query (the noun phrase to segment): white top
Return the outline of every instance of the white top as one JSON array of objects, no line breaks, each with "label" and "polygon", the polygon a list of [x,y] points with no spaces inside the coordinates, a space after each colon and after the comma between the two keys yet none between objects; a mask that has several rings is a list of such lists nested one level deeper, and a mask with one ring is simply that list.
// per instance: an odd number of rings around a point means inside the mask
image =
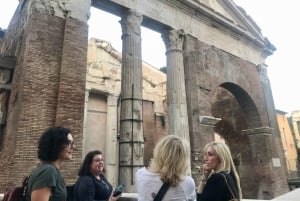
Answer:
[{"label": "white top", "polygon": [[[153,201],[154,198],[163,184],[160,178],[159,174],[149,172],[145,167],[140,169],[136,172],[136,187],[138,195],[138,201]],[[162,200],[165,201],[192,201],[196,200],[196,188],[195,183],[192,177],[188,176],[186,176],[183,181],[179,183],[179,185],[175,187],[171,186],[170,187],[164,196]]]}]

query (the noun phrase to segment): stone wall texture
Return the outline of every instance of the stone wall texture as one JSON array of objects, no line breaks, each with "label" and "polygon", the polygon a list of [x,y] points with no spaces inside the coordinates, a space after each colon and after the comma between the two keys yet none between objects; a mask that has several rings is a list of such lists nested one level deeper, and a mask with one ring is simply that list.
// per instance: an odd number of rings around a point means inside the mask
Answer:
[{"label": "stone wall texture", "polygon": [[[80,141],[82,137],[83,127],[84,95],[87,54],[87,27],[86,23],[70,18],[65,19],[39,12],[35,12],[27,19],[25,14],[13,19],[11,26],[7,31],[7,39],[2,46],[2,52],[13,55],[17,57],[17,64],[15,68],[9,104],[9,113],[5,130],[6,133],[3,140],[4,144],[1,150],[1,176],[0,188],[3,190],[18,183],[24,175],[26,175],[38,164],[36,151],[37,141],[42,133],[47,127],[55,125],[69,127],[72,129],[72,134]],[[73,160],[64,166],[62,171],[67,181],[72,180],[76,174],[80,160]],[[75,154],[74,158],[81,159],[81,153]]]}]

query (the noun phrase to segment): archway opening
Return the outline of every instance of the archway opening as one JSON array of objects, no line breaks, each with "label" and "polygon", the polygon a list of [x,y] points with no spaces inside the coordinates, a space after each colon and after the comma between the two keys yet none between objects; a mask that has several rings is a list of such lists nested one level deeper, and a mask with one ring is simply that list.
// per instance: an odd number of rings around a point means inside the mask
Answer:
[{"label": "archway opening", "polygon": [[222,119],[216,123],[214,131],[215,131],[216,139],[223,140],[227,144],[228,144],[231,150],[234,162],[241,178],[241,184],[243,191],[243,197],[248,198],[256,193],[255,179],[252,172],[248,170],[252,168],[255,162],[254,160],[255,156],[252,155],[251,146],[248,136],[244,134],[243,130],[248,129],[254,126],[259,126],[259,118],[258,113],[254,104],[250,97],[243,89],[236,85],[231,83],[225,83],[216,89],[213,94],[211,101],[211,112],[214,117]]}]

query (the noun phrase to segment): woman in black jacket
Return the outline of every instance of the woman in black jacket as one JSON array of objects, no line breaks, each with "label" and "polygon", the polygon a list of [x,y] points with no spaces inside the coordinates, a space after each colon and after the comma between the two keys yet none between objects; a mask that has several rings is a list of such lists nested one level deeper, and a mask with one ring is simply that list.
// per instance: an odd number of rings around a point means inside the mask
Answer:
[{"label": "woman in black jacket", "polygon": [[101,151],[97,150],[94,151],[90,151],[86,156],[80,169],[78,173],[79,177],[74,187],[73,192],[73,196],[74,200],[79,201],[116,201],[121,195],[115,196],[112,195],[113,187],[107,180],[103,174],[104,164],[104,159]]},{"label": "woman in black jacket", "polygon": [[235,167],[233,161],[229,147],[225,143],[219,142],[212,142],[207,144],[204,148],[204,157],[203,174],[198,186],[197,191],[197,201],[228,201],[234,198],[238,200],[242,199],[242,194],[240,184],[240,180]]}]

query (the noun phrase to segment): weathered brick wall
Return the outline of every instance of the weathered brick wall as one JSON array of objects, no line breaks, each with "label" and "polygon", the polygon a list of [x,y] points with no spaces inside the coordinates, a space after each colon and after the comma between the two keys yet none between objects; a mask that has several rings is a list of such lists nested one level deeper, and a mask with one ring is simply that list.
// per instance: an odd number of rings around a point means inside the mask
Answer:
[{"label": "weathered brick wall", "polygon": [[[187,98],[190,124],[190,131],[192,151],[192,167],[201,164],[201,155],[204,144],[208,141],[210,141],[213,134],[209,128],[200,124],[199,120],[199,116],[204,115],[217,117],[222,119],[225,124],[217,126],[216,131],[223,132],[224,138],[228,141],[233,153],[233,156],[240,160],[240,164],[239,168],[245,193],[248,198],[271,197],[287,192],[287,188],[285,175],[277,168],[272,165],[272,158],[280,157],[275,152],[282,149],[271,140],[279,137],[274,133],[271,139],[262,141],[258,140],[254,140],[250,141],[248,137],[243,135],[241,131],[248,128],[270,127],[271,125],[265,100],[264,92],[259,73],[255,65],[197,40],[188,36],[185,46],[185,66]],[[255,165],[259,166],[260,162],[255,161],[257,157],[256,155],[251,155],[253,148],[258,148],[262,148],[262,153],[269,157],[264,158],[264,164],[267,163],[269,168],[263,168],[257,171],[258,175],[250,169]],[[259,194],[263,189],[256,189],[259,187],[258,182],[261,184],[271,184],[264,194]],[[255,142],[260,142],[268,145],[268,149],[265,149]],[[272,180],[274,175],[278,175],[278,181]],[[199,176],[192,171],[195,179]],[[256,180],[264,175],[263,180]],[[196,155],[200,153],[200,156]]]},{"label": "weathered brick wall", "polygon": [[[18,124],[17,120],[19,115],[20,99],[18,99],[20,92],[20,86],[22,86],[23,78],[21,75],[22,69],[19,64],[23,62],[22,61],[24,56],[20,57],[22,50],[24,53],[24,47],[21,51],[20,45],[18,46],[15,44],[24,44],[24,40],[22,30],[23,25],[24,27],[24,19],[27,17],[23,8],[23,10],[16,12],[11,21],[9,27],[6,32],[1,48],[1,54],[5,55],[16,56],[18,59],[16,67],[15,65],[14,75],[12,80],[12,84],[8,113],[6,126],[3,131],[2,145],[0,152],[0,161],[1,159],[0,167],[1,171],[0,172],[0,189],[3,193],[7,186],[14,184],[8,182],[10,166],[14,164],[14,153],[16,145],[16,132]],[[27,174],[27,169],[23,171],[20,167],[19,175],[15,176],[16,183],[21,180],[21,175]],[[22,15],[24,17],[19,17]],[[13,83],[19,83],[17,84]]]},{"label": "weathered brick wall", "polygon": [[61,69],[59,74],[60,76],[60,82],[58,90],[58,102],[56,110],[56,120],[55,125],[63,125],[72,129],[72,133],[74,136],[75,142],[77,142],[76,150],[73,155],[73,160],[65,165],[62,170],[63,175],[67,183],[73,183],[76,178],[77,172],[81,163],[82,153],[81,155],[82,147],[82,136],[83,130],[84,108],[85,92],[86,74],[87,54],[88,34],[88,28],[87,24],[72,18],[67,18],[65,24]]},{"label": "weathered brick wall", "polygon": [[[12,94],[10,98],[8,123],[4,140],[6,147],[1,150],[1,172],[0,191],[21,181],[22,176],[27,174],[35,167],[38,162],[36,154],[37,141],[42,133],[47,127],[55,125],[68,127],[71,129],[76,141],[81,142],[82,138],[86,65],[87,43],[87,32],[88,28],[86,23],[71,18],[65,19],[47,14],[42,12],[37,11],[32,13],[27,22],[17,26],[24,29],[21,36],[23,45],[19,50],[13,50],[21,53],[18,55],[18,62],[13,80]],[[80,160],[74,160],[63,164],[62,171],[67,183],[75,180]],[[81,148],[79,144],[73,158],[81,159]],[[11,36],[10,40],[20,40]],[[4,48],[9,53],[10,48]],[[25,20],[20,17],[20,21]],[[18,28],[13,27],[14,30]]]}]

